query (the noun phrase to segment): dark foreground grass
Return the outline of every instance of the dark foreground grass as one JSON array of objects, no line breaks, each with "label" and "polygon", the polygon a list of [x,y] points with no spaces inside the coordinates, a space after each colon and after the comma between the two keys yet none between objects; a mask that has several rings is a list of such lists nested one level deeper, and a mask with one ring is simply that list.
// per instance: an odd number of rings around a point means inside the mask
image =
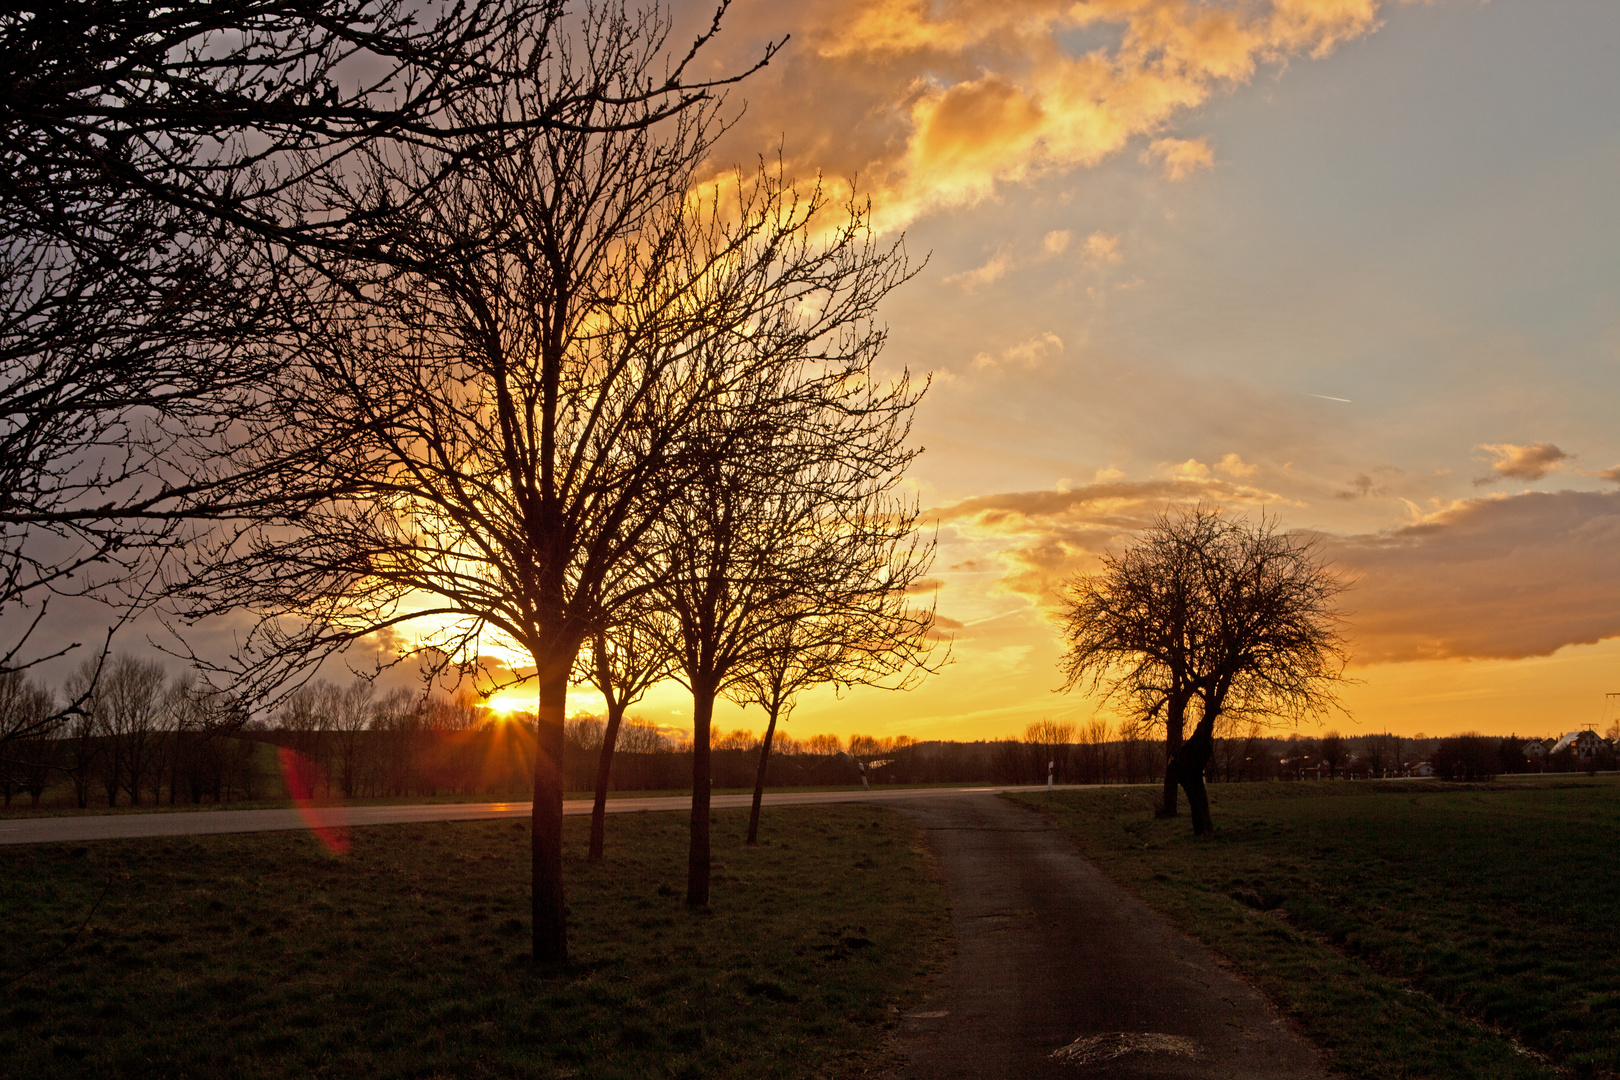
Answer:
[{"label": "dark foreground grass", "polygon": [[1156,820],[1151,813],[1155,793],[1143,788],[1022,797],[1049,814],[1101,867],[1253,979],[1346,1074],[1367,1078],[1620,1076],[1620,782],[1599,780],[1574,783],[1456,788],[1437,784],[1311,783],[1220,786],[1212,790],[1217,834],[1194,841],[1188,819]]},{"label": "dark foreground grass", "polygon": [[714,903],[706,914],[683,909],[687,829],[682,814],[610,816],[607,860],[584,862],[586,818],[567,821],[572,965],[537,975],[528,966],[528,826],[509,822],[448,823],[355,830],[351,854],[335,857],[307,834],[267,834],[0,848],[0,981],[14,979],[63,947],[101,895],[90,925],[59,958],[0,991],[0,1074],[23,1077],[838,1077],[881,1064],[885,1032],[904,1003],[918,993],[949,932],[945,897],[928,875],[918,834],[908,819],[879,807],[842,806],[766,811],[761,848],[743,846],[744,813],[716,813]]}]

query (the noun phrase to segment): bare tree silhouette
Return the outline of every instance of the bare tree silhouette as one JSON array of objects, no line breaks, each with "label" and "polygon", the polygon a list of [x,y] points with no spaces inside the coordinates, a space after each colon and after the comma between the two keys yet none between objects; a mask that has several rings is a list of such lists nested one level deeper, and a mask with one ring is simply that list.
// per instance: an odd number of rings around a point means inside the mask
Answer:
[{"label": "bare tree silhouette", "polygon": [[[375,187],[366,160],[430,151],[441,169],[454,169],[463,155],[539,125],[575,131],[592,124],[610,94],[620,122],[652,124],[701,104],[748,72],[713,78],[690,75],[727,5],[721,0],[712,25],[653,79],[609,86],[587,69],[551,82],[545,103],[496,116],[468,106],[547,62],[571,18],[557,0],[477,0],[443,5],[394,0],[339,0],[310,6],[270,0],[189,0],[158,6],[126,0],[90,4],[26,4],[0,12],[0,605],[9,639],[0,641],[0,673],[47,660],[79,643],[43,653],[31,647],[54,596],[91,597],[114,606],[101,646],[186,567],[185,547],[209,522],[261,515],[272,502],[285,514],[349,489],[314,470],[267,426],[264,390],[285,363],[286,319],[303,313],[289,296],[340,271],[392,266],[417,254],[392,242],[420,192],[441,178],[422,172],[415,188]],[[640,26],[611,2],[583,18]],[[230,454],[247,430],[262,439],[255,454]]]},{"label": "bare tree silhouette", "polygon": [[824,561],[820,569],[822,591],[799,597],[759,640],[755,658],[725,693],[739,704],[761,706],[768,720],[760,747],[746,843],[756,844],[767,770],[778,723],[788,720],[799,692],[828,682],[842,689],[862,684],[906,691],[947,662],[949,656],[934,657],[934,610],[912,607],[908,598],[931,564],[933,547],[914,542],[915,514],[867,511],[845,517],[834,527],[832,544],[819,550]]},{"label": "bare tree silhouette", "polygon": [[[811,342],[793,343],[783,354],[788,363],[709,418],[702,443],[713,446],[675,504],[655,547],[666,569],[659,577],[659,604],[670,613],[677,675],[694,694],[693,797],[687,904],[699,908],[709,901],[711,726],[715,698],[751,680],[778,663],[784,680],[770,696],[779,710],[789,682],[901,670],[923,654],[932,614],[907,612],[904,593],[925,572],[932,549],[914,539],[917,508],[891,494],[917,451],[907,445],[911,413],[920,397],[904,375],[882,384],[870,370],[883,340],[880,331],[846,336],[844,356],[819,356],[810,364],[801,350]],[[884,287],[866,298],[875,304],[891,279],[877,278]]]},{"label": "bare tree silhouette", "polygon": [[599,860],[603,855],[607,790],[610,778],[613,754],[617,746],[626,709],[643,696],[647,690],[670,675],[672,657],[668,653],[667,636],[654,628],[659,613],[648,611],[623,619],[609,630],[593,633],[588,651],[581,654],[580,664],[585,681],[594,686],[603,696],[607,711],[596,776],[588,855],[589,860]]},{"label": "bare tree silhouette", "polygon": [[[457,103],[457,125],[479,133],[457,144],[359,156],[371,197],[409,206],[389,216],[391,262],[326,260],[326,285],[297,294],[299,334],[276,397],[282,411],[265,427],[269,453],[312,461],[310,486],[340,488],[346,495],[287,517],[266,516],[219,540],[201,559],[211,570],[189,586],[186,617],[198,620],[247,607],[261,617],[217,675],[264,686],[375,633],[399,634],[403,657],[473,671],[487,646],[502,646],[532,657],[539,686],[533,830],[534,961],[567,959],[562,860],[562,756],[568,676],[585,641],[616,623],[653,586],[644,571],[649,536],[702,464],[756,445],[757,422],[717,438],[707,423],[759,385],[777,385],[783,364],[826,353],[829,382],[853,370],[840,343],[905,270],[898,253],[875,249],[858,214],[819,239],[810,222],[833,213],[818,191],[799,199],[767,169],[694,197],[696,174],[720,125],[715,109],[702,105],[666,117],[649,89],[663,85],[666,25],[654,13],[638,20],[596,15],[528,76]],[[547,115],[559,85],[598,88],[572,127],[518,122]]]},{"label": "bare tree silhouette", "polygon": [[[1061,619],[1069,649],[1062,662],[1067,688],[1106,689],[1105,697],[1132,700],[1140,717],[1163,725],[1167,736],[1164,814],[1175,814],[1177,784],[1187,792],[1196,835],[1212,828],[1203,773],[1213,752],[1214,725],[1223,716],[1302,718],[1334,708],[1346,656],[1334,603],[1344,587],[1313,541],[1282,532],[1273,518],[1252,524],[1203,507],[1162,516],[1124,554],[1104,556],[1102,572],[1076,578],[1068,587]],[[1201,710],[1191,737],[1182,739],[1187,707],[1196,700]]]}]

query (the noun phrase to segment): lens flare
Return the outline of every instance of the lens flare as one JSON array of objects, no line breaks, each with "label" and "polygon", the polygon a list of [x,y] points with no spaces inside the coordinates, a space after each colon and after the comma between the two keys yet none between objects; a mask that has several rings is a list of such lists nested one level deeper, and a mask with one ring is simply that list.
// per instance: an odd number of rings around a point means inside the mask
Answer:
[{"label": "lens flare", "polygon": [[287,747],[279,747],[277,756],[281,773],[288,792],[306,825],[319,841],[335,854],[341,855],[349,853],[350,843],[348,831],[342,821],[341,808],[316,806],[314,801],[317,785],[325,785],[325,777],[317,765],[306,757]]}]

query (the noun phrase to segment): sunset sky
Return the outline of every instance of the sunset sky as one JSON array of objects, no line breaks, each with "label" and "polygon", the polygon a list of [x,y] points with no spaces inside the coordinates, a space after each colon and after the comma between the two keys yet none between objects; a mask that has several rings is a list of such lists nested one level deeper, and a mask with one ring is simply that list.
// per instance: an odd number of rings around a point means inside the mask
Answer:
[{"label": "sunset sky", "polygon": [[[792,37],[770,65],[735,87],[723,108],[736,120],[712,158],[713,174],[780,156],[789,176],[868,196],[885,238],[903,238],[918,275],[888,298],[886,366],[931,378],[913,435],[924,451],[907,481],[939,543],[933,571],[940,627],[953,637],[951,664],[914,691],[807,694],[785,731],[968,739],[1013,736],[1038,719],[1091,721],[1102,706],[1060,688],[1054,587],[1121,547],[1167,507],[1215,505],[1315,535],[1352,585],[1343,598],[1352,655],[1341,732],[1553,734],[1615,721],[1620,685],[1620,23],[1614,0],[735,0],[703,61],[716,76],[748,68],[771,40]],[[634,710],[668,728],[690,728],[691,697],[668,683]],[[713,15],[713,0],[676,0],[674,42],[682,49]],[[66,645],[51,638],[106,623],[99,609],[39,634],[45,651]],[[723,706],[717,724],[762,730],[760,716]],[[534,707],[529,688],[502,693],[497,707]],[[153,622],[127,628],[120,647],[139,649]],[[579,691],[570,711],[601,707],[593,692]],[[40,669],[59,680],[79,653]]]},{"label": "sunset sky", "polygon": [[[783,56],[735,92],[748,108],[721,152],[743,162],[780,144],[795,175],[857,176],[881,223],[928,266],[888,303],[888,363],[933,375],[916,427],[925,452],[911,478],[938,531],[938,614],[955,636],[954,663],[915,692],[808,696],[786,730],[944,738],[1003,737],[1042,717],[1088,721],[1098,706],[1080,695],[1060,695],[1051,589],[1169,506],[1198,503],[1278,516],[1287,528],[1317,532],[1355,587],[1345,597],[1354,656],[1343,732],[1547,734],[1607,721],[1603,695],[1620,687],[1620,232],[1620,6],[1606,0],[1171,2],[739,0],[713,59],[718,71],[755,55],[769,35],[793,34]],[[680,726],[690,702],[673,686],[641,706],[646,718]],[[759,719],[731,712],[722,725],[762,727]]]}]

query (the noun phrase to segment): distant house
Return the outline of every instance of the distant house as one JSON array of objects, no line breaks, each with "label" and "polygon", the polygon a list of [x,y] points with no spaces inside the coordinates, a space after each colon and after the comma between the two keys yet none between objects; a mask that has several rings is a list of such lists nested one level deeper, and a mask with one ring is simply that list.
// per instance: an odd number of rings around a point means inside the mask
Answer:
[{"label": "distant house", "polygon": [[1565,750],[1569,750],[1578,758],[1589,758],[1595,756],[1607,743],[1594,730],[1585,729],[1566,734],[1551,748],[1550,755],[1556,755]]},{"label": "distant house", "polygon": [[1431,763],[1424,761],[1413,765],[1409,770],[1411,775],[1421,777],[1431,777],[1435,775],[1434,769]]},{"label": "distant house", "polygon": [[1537,740],[1532,740],[1523,744],[1522,752],[1527,760],[1532,761],[1543,759],[1548,755],[1549,749],[1545,742]]}]

